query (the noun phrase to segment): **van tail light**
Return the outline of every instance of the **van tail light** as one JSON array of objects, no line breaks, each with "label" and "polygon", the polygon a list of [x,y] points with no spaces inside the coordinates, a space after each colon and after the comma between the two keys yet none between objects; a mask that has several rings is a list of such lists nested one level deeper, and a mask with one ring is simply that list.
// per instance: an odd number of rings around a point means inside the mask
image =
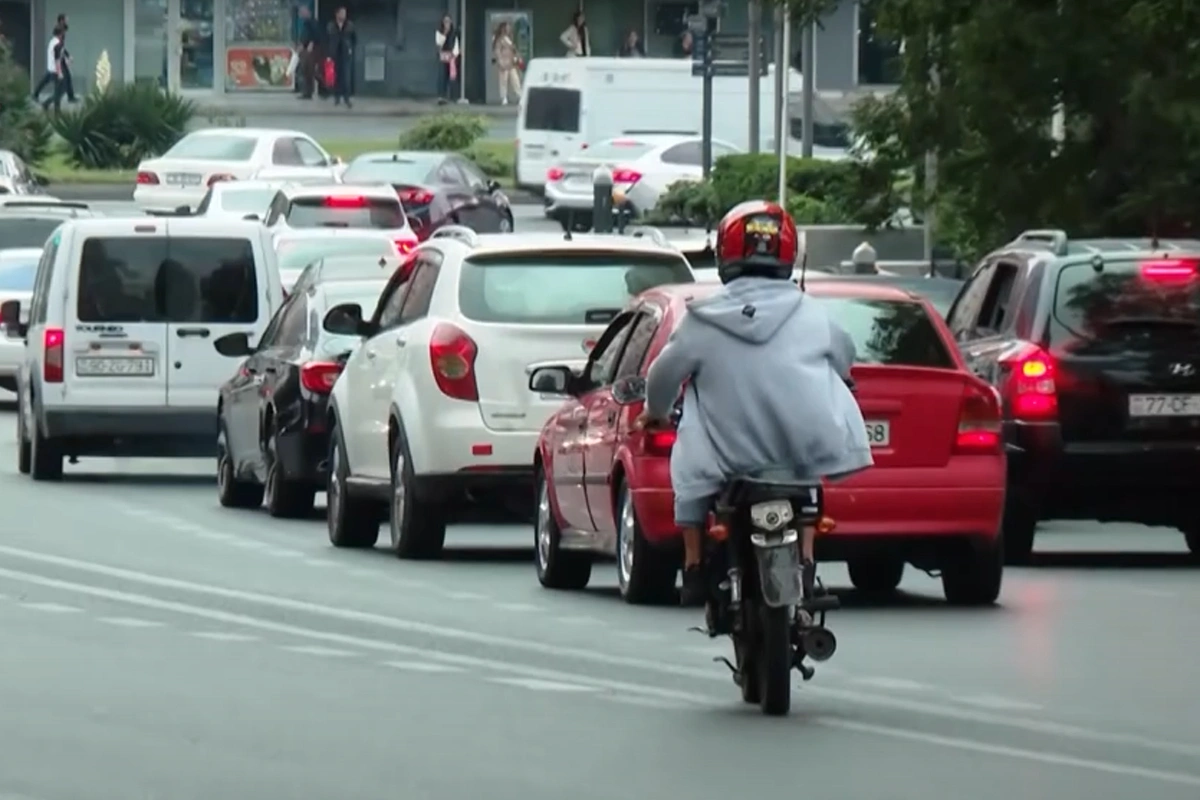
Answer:
[{"label": "van tail light", "polygon": [[478,352],[477,345],[464,331],[449,323],[441,323],[434,329],[429,345],[430,359],[435,381],[440,391],[449,398],[467,401],[479,401],[475,370],[475,363]]},{"label": "van tail light", "polygon": [[302,388],[317,394],[326,394],[330,393],[343,369],[343,365],[338,363],[317,361],[305,363],[301,368],[300,374]]},{"label": "van tail light", "polygon": [[232,181],[236,181],[236,177],[231,174],[224,173],[220,174],[213,174],[208,180],[206,185],[210,187],[217,183]]},{"label": "van tail light", "polygon": [[646,455],[653,456],[669,456],[677,438],[677,431],[673,428],[647,430],[643,436],[643,450]]},{"label": "van tail light", "polygon": [[565,175],[565,171],[559,167],[552,167],[546,171],[546,180],[549,182],[561,181]]},{"label": "van tail light", "polygon": [[45,328],[43,342],[44,347],[43,360],[43,382],[48,383],[62,383],[64,378],[64,368],[65,334],[62,328]]},{"label": "van tail light", "polygon": [[398,197],[405,206],[422,205],[429,205],[433,200],[435,195],[431,192],[420,188],[401,186],[396,186],[395,189]]},{"label": "van tail light", "polygon": [[1053,359],[1042,347],[1028,343],[1023,343],[999,359],[1000,365],[1006,369],[1006,375],[1000,391],[1008,404],[1014,419],[1026,421],[1044,421],[1056,419],[1058,414],[1058,401],[1055,377],[1056,369]]},{"label": "van tail light", "polygon": [[977,454],[995,455],[1001,452],[1002,444],[1001,413],[998,393],[991,387],[980,382],[972,381],[965,387],[961,403],[958,427],[956,435],[955,453],[964,455]]},{"label": "van tail light", "polygon": [[136,179],[136,183],[140,185],[159,185],[160,183],[159,178],[152,172],[141,171],[137,173]]},{"label": "van tail light", "polygon": [[635,170],[627,168],[619,168],[613,171],[613,180],[614,184],[634,184],[638,182],[642,179],[642,174]]}]

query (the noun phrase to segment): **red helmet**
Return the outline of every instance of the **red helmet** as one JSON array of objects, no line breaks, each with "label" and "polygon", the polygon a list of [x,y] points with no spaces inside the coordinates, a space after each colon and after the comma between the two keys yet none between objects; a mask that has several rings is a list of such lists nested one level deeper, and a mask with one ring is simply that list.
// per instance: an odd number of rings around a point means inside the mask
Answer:
[{"label": "red helmet", "polygon": [[716,255],[718,274],[724,284],[744,275],[784,279],[791,279],[799,249],[799,239],[797,229],[791,216],[777,203],[761,200],[750,200],[737,205],[724,216],[717,228]]}]

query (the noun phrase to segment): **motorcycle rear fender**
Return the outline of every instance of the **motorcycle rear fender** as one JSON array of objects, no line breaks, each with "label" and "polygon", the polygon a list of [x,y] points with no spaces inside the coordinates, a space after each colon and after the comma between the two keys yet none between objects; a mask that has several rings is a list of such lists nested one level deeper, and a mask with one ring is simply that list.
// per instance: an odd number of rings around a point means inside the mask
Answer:
[{"label": "motorcycle rear fender", "polygon": [[763,601],[767,606],[775,608],[800,604],[803,598],[802,576],[799,543],[799,533],[795,530],[791,529],[771,534],[756,532],[751,534],[751,542],[755,554],[759,575],[759,584]]}]

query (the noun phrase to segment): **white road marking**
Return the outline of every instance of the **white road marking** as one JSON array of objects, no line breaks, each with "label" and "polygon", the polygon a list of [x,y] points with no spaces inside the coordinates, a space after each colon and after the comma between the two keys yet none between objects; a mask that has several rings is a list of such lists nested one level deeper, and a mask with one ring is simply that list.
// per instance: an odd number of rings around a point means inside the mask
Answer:
[{"label": "white road marking", "polygon": [[1080,758],[1069,755],[1011,747],[964,738],[945,736],[846,720],[823,718],[816,720],[817,724],[867,734],[927,744],[940,747],[1064,767],[1069,767],[1130,778],[1136,778],[1192,787],[1200,787],[1200,775],[1158,770],[1117,763]]},{"label": "white road marking", "polygon": [[594,617],[588,616],[557,616],[553,618],[554,622],[561,624],[581,626],[590,625],[605,625],[604,621]]},{"label": "white road marking", "polygon": [[405,661],[389,661],[384,663],[386,666],[405,671],[427,673],[458,673],[463,671],[461,668],[433,662]]},{"label": "white road marking", "polygon": [[494,607],[502,610],[521,613],[530,612],[536,612],[545,610],[544,607],[529,603],[511,602],[500,602],[494,604]]},{"label": "white road marking", "polygon": [[212,541],[230,541],[233,537],[227,534],[201,529],[195,529],[191,531],[197,538]]},{"label": "white road marking", "polygon": [[[180,580],[1,545],[0,554],[29,561],[71,567],[83,572],[120,578],[150,586],[185,590],[200,594],[255,603],[267,607],[307,613],[320,617],[373,625],[393,631],[425,635],[439,639],[507,649],[545,657],[571,659],[607,668],[620,667],[672,678],[689,678],[727,686],[728,675],[716,669],[702,669],[561,645],[495,635],[308,602]],[[873,693],[809,685],[803,691],[814,697],[902,711],[922,716],[951,719],[1042,734],[1070,740],[1118,745],[1200,758],[1200,744],[1159,739],[1113,731],[1092,729],[1041,719],[1001,714]],[[282,625],[252,617],[162,600],[152,597],[58,580],[0,567],[0,577],[87,595],[259,629],[316,639],[425,658],[433,657],[430,650]],[[528,675],[531,667],[441,652],[435,659],[472,668],[519,670]],[[663,690],[640,684],[585,678],[585,682],[634,693],[662,696]],[[671,692],[667,695],[694,702],[697,695],[684,692]],[[701,702],[711,706],[711,699],[704,697]]]},{"label": "white road marking", "polygon": [[297,558],[305,558],[305,554],[299,551],[286,549],[273,549],[266,551],[266,555],[274,557],[294,559]]},{"label": "white road marking", "polygon": [[894,678],[883,676],[863,676],[849,679],[851,682],[876,689],[911,692],[928,691],[934,688],[926,684],[911,680],[900,678]]},{"label": "white road marking", "polygon": [[536,691],[553,692],[596,692],[598,687],[571,683],[560,682],[531,678],[489,678],[488,682],[504,685],[514,686]]},{"label": "white road marking", "polygon": [[357,654],[352,651],[315,645],[300,645],[296,646],[287,646],[282,649],[300,654],[336,658],[340,658],[351,657]]},{"label": "white road marking", "polygon": [[258,640],[259,637],[247,634],[231,632],[211,631],[213,632],[196,632],[189,634],[193,637],[212,641],[229,642],[250,642]]},{"label": "white road marking", "polygon": [[308,566],[320,568],[326,568],[336,566],[336,562],[323,559],[316,559],[308,558],[303,562]]},{"label": "white road marking", "polygon": [[83,610],[77,607],[50,602],[39,602],[35,603],[22,603],[23,607],[27,609],[32,610],[50,613],[77,613]]},{"label": "white road marking", "polygon": [[115,626],[131,628],[152,628],[163,627],[164,623],[156,621],[129,617],[105,617],[100,619],[101,622]]},{"label": "white road marking", "polygon": [[660,642],[667,638],[664,634],[645,631],[618,631],[614,634],[619,637],[635,641],[648,642]]},{"label": "white road marking", "polygon": [[608,701],[623,705],[660,710],[677,711],[686,710],[693,707],[687,704],[653,698],[612,694],[608,694],[603,697]]},{"label": "white road marking", "polygon": [[1013,711],[1022,712],[1037,711],[1041,709],[1040,705],[1024,701],[992,695],[974,695],[970,696],[953,696],[949,699],[955,702],[995,711]]},{"label": "white road marking", "polygon": [[249,550],[260,550],[265,549],[268,545],[259,541],[247,539],[233,539],[228,543],[232,546]]},{"label": "white road marking", "polygon": [[440,593],[445,597],[453,600],[472,601],[483,601],[488,599],[487,595],[472,592],[460,591],[447,591]]}]

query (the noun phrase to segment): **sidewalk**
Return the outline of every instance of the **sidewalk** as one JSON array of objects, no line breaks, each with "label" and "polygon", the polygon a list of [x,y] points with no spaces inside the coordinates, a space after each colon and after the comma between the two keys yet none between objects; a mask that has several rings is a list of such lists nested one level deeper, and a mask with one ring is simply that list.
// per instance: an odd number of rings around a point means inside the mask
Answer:
[{"label": "sidewalk", "polygon": [[[195,99],[203,116],[235,116],[258,117],[276,115],[314,117],[345,116],[345,109],[334,106],[332,101],[300,101],[294,93],[214,94],[211,98]],[[483,115],[498,121],[515,120],[518,106],[459,104],[438,105],[435,101],[426,99],[358,97],[352,99],[356,117],[397,118],[419,117],[437,113],[465,113]]]}]

